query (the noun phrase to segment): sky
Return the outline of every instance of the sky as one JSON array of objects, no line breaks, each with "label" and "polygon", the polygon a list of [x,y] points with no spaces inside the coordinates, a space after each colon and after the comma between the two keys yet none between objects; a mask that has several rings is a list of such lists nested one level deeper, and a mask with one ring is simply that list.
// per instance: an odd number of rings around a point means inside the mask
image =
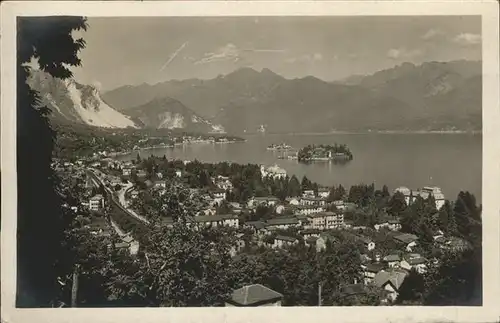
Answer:
[{"label": "sky", "polygon": [[406,62],[418,64],[427,61],[447,61],[460,59],[481,60],[481,16],[370,16],[284,17],[102,17],[88,18],[88,31],[75,33],[74,37],[84,37],[87,47],[79,53],[83,67],[73,68],[74,76],[77,81],[98,86],[104,91],[127,85],[152,84],[168,80],[193,78],[210,79],[222,74],[227,74],[241,67],[267,68],[287,78],[305,77],[311,75],[327,81],[338,80],[351,75],[368,74]]}]

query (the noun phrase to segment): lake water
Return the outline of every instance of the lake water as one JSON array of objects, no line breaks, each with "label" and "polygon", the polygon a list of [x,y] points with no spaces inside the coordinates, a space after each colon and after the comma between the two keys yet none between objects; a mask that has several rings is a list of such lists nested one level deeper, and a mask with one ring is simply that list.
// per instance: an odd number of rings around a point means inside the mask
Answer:
[{"label": "lake water", "polygon": [[[479,204],[481,198],[482,172],[482,135],[460,134],[350,134],[302,135],[255,135],[246,137],[247,141],[243,143],[225,144],[196,144],[164,149],[155,149],[143,150],[139,153],[144,157],[155,155],[185,160],[198,160],[208,162],[231,161],[239,163],[251,163],[271,165],[276,163],[286,170],[289,175],[295,174],[300,178],[305,175],[311,180],[324,185],[342,184],[346,187],[361,183],[374,183],[378,188],[385,184],[392,190],[400,186],[415,188],[432,185],[441,187],[446,197],[454,200],[460,190],[468,190],[476,196]],[[271,143],[286,143],[297,149],[309,144],[327,144],[340,143],[347,144],[353,153],[354,159],[349,163],[342,165],[325,162],[318,162],[306,165],[293,160],[283,160],[276,158],[282,153],[265,150]]]}]

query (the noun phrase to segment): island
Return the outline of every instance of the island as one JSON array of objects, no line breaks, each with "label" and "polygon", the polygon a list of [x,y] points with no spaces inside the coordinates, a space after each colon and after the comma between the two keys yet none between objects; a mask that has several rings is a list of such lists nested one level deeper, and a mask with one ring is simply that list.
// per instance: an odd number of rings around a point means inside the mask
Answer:
[{"label": "island", "polygon": [[271,144],[271,145],[267,147],[267,150],[277,151],[282,150],[288,150],[293,148],[289,145],[285,143],[280,143],[282,144]]},{"label": "island", "polygon": [[309,145],[300,149],[297,153],[297,160],[300,162],[325,161],[340,161],[344,162],[351,161],[353,158],[352,152],[349,149],[346,144],[339,144],[335,143],[334,145]]}]

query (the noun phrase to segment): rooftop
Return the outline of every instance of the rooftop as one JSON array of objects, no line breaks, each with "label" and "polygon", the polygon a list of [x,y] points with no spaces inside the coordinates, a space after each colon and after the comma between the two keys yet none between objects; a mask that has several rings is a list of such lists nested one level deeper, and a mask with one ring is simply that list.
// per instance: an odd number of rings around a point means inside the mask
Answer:
[{"label": "rooftop", "polygon": [[399,255],[395,254],[390,254],[392,255],[388,255],[383,258],[383,260],[387,262],[400,261],[400,259]]},{"label": "rooftop", "polygon": [[299,224],[299,222],[297,218],[293,217],[276,217],[278,218],[273,218],[266,221],[268,225],[272,225],[291,224]]},{"label": "rooftop", "polygon": [[365,271],[376,273],[377,273],[383,269],[384,267],[384,265],[380,263],[370,263],[366,265],[366,267]]},{"label": "rooftop", "polygon": [[410,243],[417,240],[418,238],[417,236],[412,234],[404,233],[405,234],[398,235],[393,238],[396,240],[402,242],[406,244]]},{"label": "rooftop", "polygon": [[223,214],[221,215],[205,215],[195,216],[194,219],[195,222],[215,222],[225,220],[234,219],[238,219],[238,215],[232,214]]},{"label": "rooftop", "polygon": [[230,302],[240,306],[255,306],[259,304],[277,301],[282,299],[283,295],[275,291],[260,284],[255,284],[251,285],[248,285],[234,291],[233,292],[229,301]]},{"label": "rooftop", "polygon": [[374,278],[374,284],[379,287],[383,287],[386,283],[390,282],[395,288],[397,291],[400,288],[403,282],[407,275],[408,274],[403,271],[394,270],[392,271],[382,271],[378,272]]}]

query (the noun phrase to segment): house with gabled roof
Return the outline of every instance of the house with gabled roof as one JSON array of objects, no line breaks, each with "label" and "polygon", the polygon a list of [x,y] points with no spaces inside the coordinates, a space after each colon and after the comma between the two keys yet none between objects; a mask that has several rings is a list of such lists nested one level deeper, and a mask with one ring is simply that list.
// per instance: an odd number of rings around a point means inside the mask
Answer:
[{"label": "house with gabled roof", "polygon": [[225,307],[246,307],[269,306],[281,306],[283,299],[283,294],[277,292],[267,287],[260,284],[254,284],[250,285],[247,285],[233,291],[233,292],[228,300],[226,300]]},{"label": "house with gabled roof", "polygon": [[397,243],[402,244],[405,248],[405,250],[411,252],[412,248],[416,246],[418,238],[417,236],[412,234],[405,233],[395,236],[394,235],[394,239]]},{"label": "house with gabled roof", "polygon": [[420,255],[421,254],[408,254],[403,257],[403,259],[400,263],[401,268],[410,271],[411,269],[415,269],[418,273],[422,274],[426,272],[427,270],[427,266],[428,260]]},{"label": "house with gabled roof", "polygon": [[368,284],[372,282],[377,273],[384,269],[384,265],[380,263],[369,263],[365,264],[362,264],[361,267],[363,271],[364,281],[365,284]]},{"label": "house with gabled roof", "polygon": [[299,240],[295,237],[288,236],[282,235],[277,235],[274,239],[274,244],[273,242],[272,248],[281,248],[287,246],[295,245],[299,243]]},{"label": "house with gabled roof", "polygon": [[383,270],[378,272],[375,276],[373,280],[373,284],[378,287],[383,289],[387,293],[386,300],[390,301],[394,302],[399,294],[399,290],[408,273],[404,271],[400,270],[393,270],[387,271]]},{"label": "house with gabled roof", "polygon": [[400,266],[401,259],[399,255],[397,254],[391,254],[384,257],[383,258],[383,262],[386,263],[389,268],[397,267]]}]

